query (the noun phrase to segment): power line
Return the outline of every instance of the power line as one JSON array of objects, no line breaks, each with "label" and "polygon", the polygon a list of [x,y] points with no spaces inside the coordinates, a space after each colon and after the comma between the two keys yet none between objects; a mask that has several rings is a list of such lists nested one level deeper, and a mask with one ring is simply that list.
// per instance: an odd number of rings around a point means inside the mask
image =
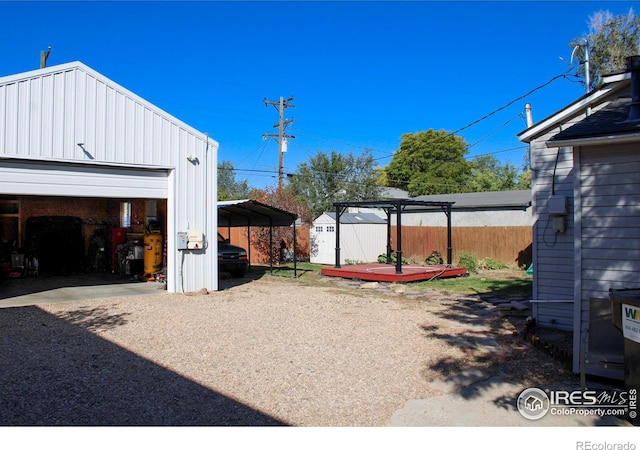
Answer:
[{"label": "power line", "polygon": [[[455,131],[449,133],[448,136],[452,136],[481,122],[512,105],[516,102],[522,100],[537,91],[547,86],[559,78],[567,78],[567,76],[572,69],[571,68],[563,73],[555,76],[546,82],[532,89],[526,93],[512,100],[506,104],[498,108],[493,111]],[[387,158],[393,156],[394,153],[374,159],[375,161]],[[497,129],[500,129],[516,118],[514,117]],[[504,151],[489,152],[486,155],[503,152]],[[469,146],[470,147],[482,141],[488,136]],[[511,150],[503,150],[507,152]]]},{"label": "power line", "polygon": [[543,84],[532,89],[528,92],[516,98],[504,105],[489,113],[482,117],[459,129],[450,133],[450,135],[456,134],[484,120],[505,109],[513,104],[518,101],[522,100],[537,91],[547,86],[557,79],[562,78],[566,78],[570,71],[571,73],[572,67],[563,73],[555,76]]}]

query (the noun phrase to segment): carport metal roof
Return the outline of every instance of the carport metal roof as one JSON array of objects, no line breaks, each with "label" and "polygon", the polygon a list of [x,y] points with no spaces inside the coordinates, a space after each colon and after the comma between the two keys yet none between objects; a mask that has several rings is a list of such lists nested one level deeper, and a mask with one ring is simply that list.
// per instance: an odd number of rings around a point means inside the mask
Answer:
[{"label": "carport metal roof", "polygon": [[265,226],[269,227],[274,226],[289,226],[294,225],[298,215],[249,199],[240,200],[222,201],[217,203],[218,207],[218,227],[225,227],[257,226],[261,227]]}]

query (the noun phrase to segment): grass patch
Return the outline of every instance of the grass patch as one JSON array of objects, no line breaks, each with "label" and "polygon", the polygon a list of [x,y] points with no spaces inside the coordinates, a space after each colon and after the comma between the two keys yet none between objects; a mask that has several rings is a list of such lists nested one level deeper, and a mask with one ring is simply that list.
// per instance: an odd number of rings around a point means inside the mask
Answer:
[{"label": "grass patch", "polygon": [[297,262],[295,269],[293,263],[282,264],[271,267],[267,265],[252,265],[251,270],[255,274],[276,276],[288,278],[295,278],[296,274],[298,278],[313,276],[319,276],[322,265],[317,264],[313,264],[305,262]]},{"label": "grass patch", "polygon": [[532,277],[526,274],[526,272],[518,270],[488,270],[473,273],[466,277],[462,277],[441,279],[437,279],[421,282],[411,283],[414,287],[427,290],[436,290],[465,295],[486,294],[531,297],[532,293]]}]

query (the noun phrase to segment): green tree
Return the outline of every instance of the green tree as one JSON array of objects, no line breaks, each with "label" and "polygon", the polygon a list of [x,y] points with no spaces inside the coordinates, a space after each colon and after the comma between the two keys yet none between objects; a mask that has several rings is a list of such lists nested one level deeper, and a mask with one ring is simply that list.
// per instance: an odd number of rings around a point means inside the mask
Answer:
[{"label": "green tree", "polygon": [[235,169],[232,162],[228,161],[224,161],[218,164],[217,171],[218,181],[217,179],[218,195],[218,201],[235,200],[243,199],[247,198],[250,191],[247,180],[240,181],[236,181],[236,176]]},{"label": "green tree", "polygon": [[508,163],[502,163],[492,155],[483,155],[475,158],[472,162],[473,167],[468,185],[472,192],[493,191],[512,190],[517,188],[518,182],[518,169],[514,166]]},{"label": "green tree", "polygon": [[624,69],[626,65],[626,57],[637,55],[640,51],[640,18],[634,14],[633,8],[625,15],[614,16],[608,11],[599,11],[589,17],[589,31],[586,36],[573,39],[570,44],[580,62],[577,72],[578,76],[585,78],[585,63],[588,51],[590,90],[600,85],[602,76],[611,73]]},{"label": "green tree", "polygon": [[[256,249],[263,255],[267,255],[266,260],[261,262],[269,262],[276,263],[283,260],[283,248],[293,251],[293,227],[275,227],[271,230],[267,227],[251,227],[251,241]],[[248,197],[253,200],[295,214],[304,222],[311,222],[311,215],[306,204],[299,202],[290,189],[279,189],[275,187],[268,187],[264,189],[252,189]],[[307,246],[299,233],[296,237],[297,242],[296,249],[296,257],[299,259],[304,259],[309,257],[309,246]]]},{"label": "green tree", "polygon": [[355,157],[352,153],[342,154],[333,151],[329,154],[320,151],[307,162],[299,163],[297,173],[289,178],[287,188],[291,190],[300,203],[306,203],[314,219],[324,212],[334,210],[333,203],[337,201],[357,201],[374,200],[379,198],[381,188],[377,183],[378,175],[375,162],[368,149],[360,155]]},{"label": "green tree", "polygon": [[471,175],[473,165],[464,159],[469,145],[462,138],[442,130],[438,131],[430,130],[411,134],[404,134],[399,148],[394,154],[392,160],[386,168],[387,182],[392,187],[397,187],[408,191],[411,196],[450,193],[469,192],[467,184]]}]

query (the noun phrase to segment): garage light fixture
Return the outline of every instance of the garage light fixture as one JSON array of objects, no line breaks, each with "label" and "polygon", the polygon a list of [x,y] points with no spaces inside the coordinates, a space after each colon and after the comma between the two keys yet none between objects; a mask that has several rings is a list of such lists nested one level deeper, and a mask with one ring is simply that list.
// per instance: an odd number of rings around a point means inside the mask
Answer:
[{"label": "garage light fixture", "polygon": [[90,159],[94,159],[93,155],[92,155],[86,150],[84,146],[86,144],[82,143],[77,143],[77,147],[78,145],[82,150],[85,155],[86,156]]}]

